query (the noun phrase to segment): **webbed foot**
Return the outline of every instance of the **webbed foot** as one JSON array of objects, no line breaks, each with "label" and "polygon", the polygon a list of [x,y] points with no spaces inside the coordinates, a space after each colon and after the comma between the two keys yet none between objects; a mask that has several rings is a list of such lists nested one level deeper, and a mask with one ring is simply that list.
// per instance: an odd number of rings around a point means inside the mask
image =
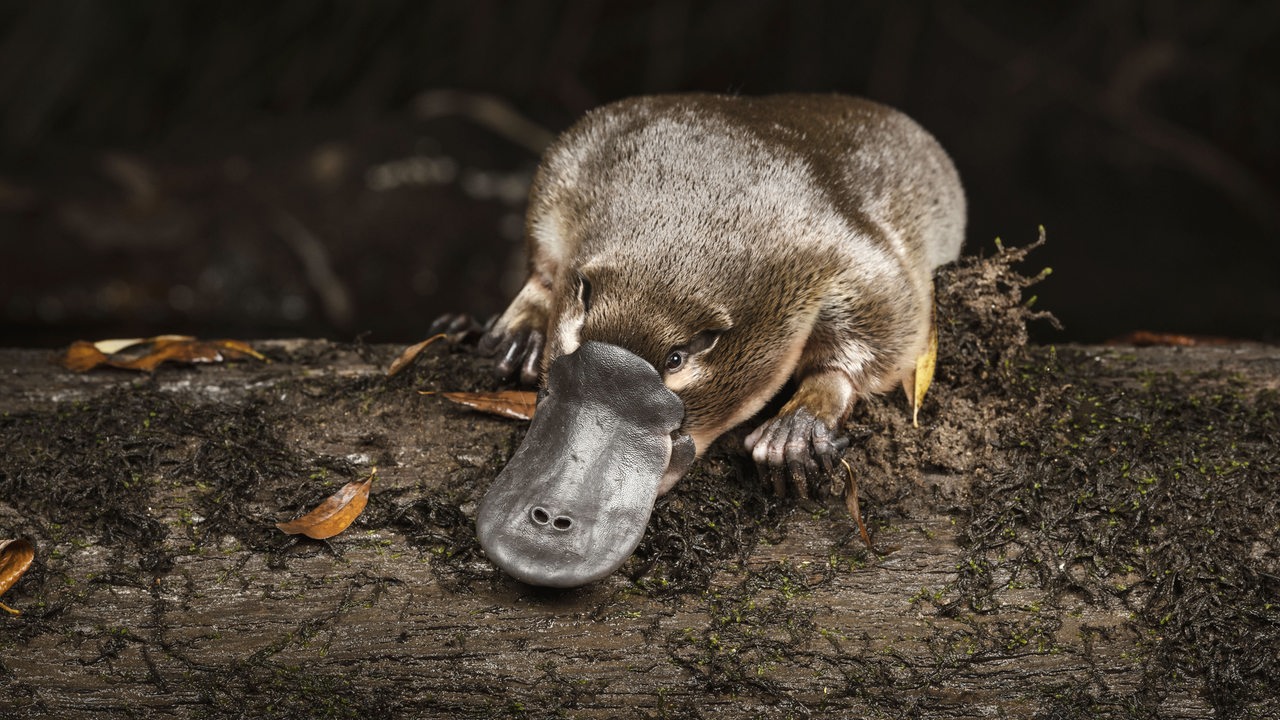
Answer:
[{"label": "webbed foot", "polygon": [[809,497],[810,475],[831,471],[849,442],[847,437],[839,436],[831,425],[816,417],[806,408],[802,406],[790,411],[784,411],[759,427],[745,439],[745,445],[760,471],[761,476],[770,478],[778,495],[786,495],[786,482],[783,476],[789,476],[795,492],[802,498]]}]

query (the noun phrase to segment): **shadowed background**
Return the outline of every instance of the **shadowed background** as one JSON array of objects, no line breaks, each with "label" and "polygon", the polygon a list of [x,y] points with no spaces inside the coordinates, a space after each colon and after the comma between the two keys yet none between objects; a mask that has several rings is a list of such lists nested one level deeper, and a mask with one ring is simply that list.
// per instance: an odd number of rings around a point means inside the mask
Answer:
[{"label": "shadowed background", "polygon": [[1012,245],[1029,243],[1044,224],[1050,243],[1030,260],[1054,269],[1037,302],[1064,320],[1063,332],[1040,328],[1041,340],[1097,341],[1139,329],[1278,340],[1280,325],[1280,3],[1107,0],[1067,4],[912,2],[416,2],[209,3],[46,0],[0,6],[0,345],[60,345],[72,340],[179,332],[244,338],[300,335],[393,342],[420,340],[432,316],[451,310],[499,312],[522,279],[520,230],[524,198],[540,144],[595,105],[629,95],[692,90],[757,94],[785,91],[835,91],[868,96],[904,109],[939,137],[960,168],[971,202],[968,252],[989,253],[997,235]]}]

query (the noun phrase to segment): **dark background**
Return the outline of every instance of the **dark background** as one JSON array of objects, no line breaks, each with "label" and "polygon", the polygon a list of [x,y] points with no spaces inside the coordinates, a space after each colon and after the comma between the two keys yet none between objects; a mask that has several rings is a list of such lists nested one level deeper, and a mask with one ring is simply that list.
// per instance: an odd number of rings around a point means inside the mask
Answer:
[{"label": "dark background", "polygon": [[1105,0],[1072,3],[984,2],[588,2],[156,2],[44,0],[0,6],[0,345],[58,345],[73,340],[176,332],[245,337],[312,335],[394,342],[420,340],[431,317],[447,310],[500,311],[521,280],[520,218],[538,134],[501,115],[490,125],[448,108],[459,97],[498,97],[534,125],[558,133],[589,107],[633,94],[694,90],[757,94],[782,91],[833,91],[864,95],[901,107],[937,135],[958,165],[971,202],[967,252],[991,253],[997,236],[1010,245],[1029,244],[1043,224],[1050,240],[1031,262],[1054,267],[1037,302],[1063,319],[1065,330],[1040,329],[1041,340],[1097,341],[1140,329],[1277,341],[1280,328],[1280,3]]}]

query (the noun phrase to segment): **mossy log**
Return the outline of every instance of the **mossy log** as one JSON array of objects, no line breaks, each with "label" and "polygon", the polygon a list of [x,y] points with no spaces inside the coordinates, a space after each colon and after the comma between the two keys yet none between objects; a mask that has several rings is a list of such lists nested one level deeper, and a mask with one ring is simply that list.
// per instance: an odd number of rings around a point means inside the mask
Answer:
[{"label": "mossy log", "polygon": [[[940,373],[915,430],[903,397],[864,402],[851,420],[849,460],[875,545],[867,551],[840,497],[849,482],[838,475],[810,501],[776,498],[739,449],[742,432],[723,439],[659,505],[637,555],[616,575],[582,590],[550,592],[513,583],[487,563],[472,534],[476,503],[521,438],[525,424],[476,414],[417,391],[492,388],[483,363],[459,348],[435,346],[402,375],[384,376],[398,348],[309,341],[257,343],[271,361],[159,369],[151,376],[112,370],[75,374],[54,365],[51,351],[0,350],[0,536],[33,540],[37,562],[3,599],[23,614],[0,616],[0,717],[980,717],[1275,717],[1280,714],[1280,539],[1280,348],[1256,346],[1180,348],[1022,347],[1014,354],[967,355],[955,321],[946,326]],[[348,531],[324,542],[284,536],[273,524],[294,517],[375,465],[378,470],[369,507]]]}]

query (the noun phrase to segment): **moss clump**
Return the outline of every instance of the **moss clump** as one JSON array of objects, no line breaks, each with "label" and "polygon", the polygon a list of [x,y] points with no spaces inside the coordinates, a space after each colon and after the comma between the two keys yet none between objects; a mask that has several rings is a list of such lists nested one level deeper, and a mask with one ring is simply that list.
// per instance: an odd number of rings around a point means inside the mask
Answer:
[{"label": "moss clump", "polygon": [[1016,387],[1035,387],[1038,398],[1013,419],[1004,465],[974,483],[972,514],[965,530],[969,561],[954,589],[954,602],[978,613],[996,609],[1014,577],[1041,590],[1047,603],[1062,607],[1078,598],[1095,605],[1119,604],[1131,611],[1144,680],[1135,700],[1153,708],[1178,676],[1202,682],[1216,711],[1232,717],[1273,695],[1280,682],[1280,603],[1280,411],[1280,395],[1270,389],[1248,396],[1241,385],[1214,372],[1193,375],[1121,373],[1137,382],[1117,382],[1114,367],[1103,375],[1095,351],[1036,349],[1022,366],[1029,376]]}]

